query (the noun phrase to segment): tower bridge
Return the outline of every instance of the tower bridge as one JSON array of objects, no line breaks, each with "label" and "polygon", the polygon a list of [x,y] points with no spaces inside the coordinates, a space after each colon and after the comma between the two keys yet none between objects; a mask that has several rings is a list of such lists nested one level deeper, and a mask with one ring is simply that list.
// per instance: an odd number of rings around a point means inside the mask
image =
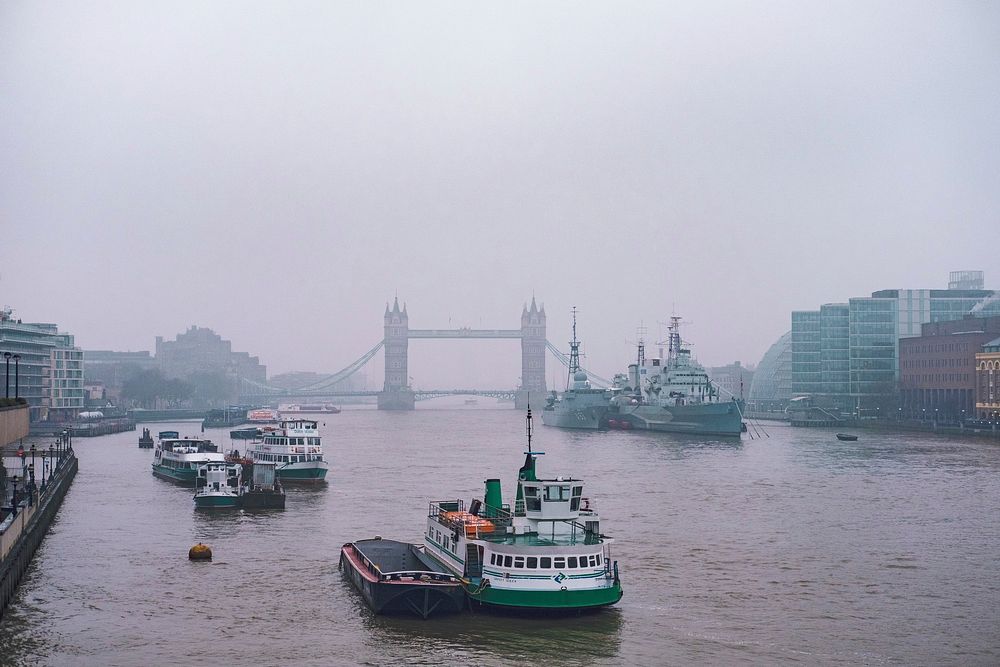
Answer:
[{"label": "tower bridge", "polygon": [[[257,403],[286,399],[376,396],[379,410],[412,410],[416,400],[452,395],[470,395],[489,396],[506,399],[513,398],[517,409],[526,407],[529,395],[539,398],[546,393],[545,369],[546,351],[551,352],[562,365],[568,366],[568,357],[546,339],[546,317],[544,306],[539,307],[534,299],[522,309],[519,329],[473,329],[466,327],[454,329],[410,329],[406,304],[401,309],[397,297],[390,308],[387,303],[384,315],[384,338],[358,359],[341,371],[306,386],[290,390],[248,380],[241,380],[240,401],[246,403]],[[487,390],[464,389],[416,390],[409,384],[408,363],[410,339],[520,339],[522,355],[521,386],[511,389]],[[339,391],[332,388],[359,370],[377,354],[380,349],[384,349],[385,365],[382,391]],[[591,379],[597,384],[610,385],[609,381],[591,374]]]}]

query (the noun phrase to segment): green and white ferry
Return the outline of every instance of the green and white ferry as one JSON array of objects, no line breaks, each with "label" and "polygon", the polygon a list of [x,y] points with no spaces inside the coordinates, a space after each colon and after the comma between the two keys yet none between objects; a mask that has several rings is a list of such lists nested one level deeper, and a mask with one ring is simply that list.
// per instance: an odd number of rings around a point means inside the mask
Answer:
[{"label": "green and white ferry", "polygon": [[324,459],[320,437],[316,421],[298,418],[282,419],[276,428],[264,431],[262,435],[249,443],[247,449],[247,457],[256,462],[276,463],[276,473],[281,482],[316,483],[324,482],[330,465]]},{"label": "green and white ferry", "polygon": [[197,474],[197,490],[194,496],[195,509],[234,509],[240,506],[242,491],[242,465],[223,462],[209,462],[199,467]]},{"label": "green and white ferry", "polygon": [[157,444],[152,465],[153,475],[173,482],[189,486],[195,486],[199,468],[207,463],[224,461],[225,457],[210,440],[189,438],[164,438]]},{"label": "green and white ferry", "polygon": [[584,481],[570,477],[541,479],[536,476],[536,460],[542,453],[531,449],[532,424],[530,408],[527,415],[528,448],[524,464],[519,471],[514,510],[502,503],[500,479],[486,479],[485,500],[473,499],[467,508],[462,500],[443,500],[430,503],[424,539],[425,553],[450,571],[462,577],[467,594],[472,604],[520,612],[564,613],[595,609],[617,603],[623,595],[616,561],[612,559],[610,538],[601,533],[599,517],[592,502],[583,496]]}]

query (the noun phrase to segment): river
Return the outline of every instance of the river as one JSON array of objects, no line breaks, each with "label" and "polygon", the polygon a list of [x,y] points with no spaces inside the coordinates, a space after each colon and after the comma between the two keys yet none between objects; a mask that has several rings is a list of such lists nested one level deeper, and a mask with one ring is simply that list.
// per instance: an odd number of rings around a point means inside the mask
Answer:
[{"label": "river", "polygon": [[[839,442],[831,431],[764,423],[768,436],[731,441],[629,432],[570,432],[535,424],[540,474],[582,476],[614,544],[625,594],[619,605],[596,614],[558,619],[524,619],[473,613],[432,619],[374,617],[337,570],[339,548],[344,542],[376,535],[419,542],[429,499],[481,497],[484,478],[500,476],[509,501],[524,447],[523,413],[481,405],[479,409],[422,409],[402,414],[355,408],[320,417],[325,452],[333,467],[323,488],[289,489],[285,512],[205,514],[193,511],[192,493],[150,475],[151,450],[137,449],[138,431],[75,441],[81,469],[0,627],[0,661],[7,664],[118,665],[542,664],[546,665],[771,664],[997,664],[1000,660],[1000,443],[988,440],[955,440],[931,434],[862,433],[858,442]],[[212,563],[189,562],[186,551],[198,541],[212,545]],[[199,425],[190,422],[152,426],[198,436]],[[207,435],[229,447],[228,430],[210,429]]]}]

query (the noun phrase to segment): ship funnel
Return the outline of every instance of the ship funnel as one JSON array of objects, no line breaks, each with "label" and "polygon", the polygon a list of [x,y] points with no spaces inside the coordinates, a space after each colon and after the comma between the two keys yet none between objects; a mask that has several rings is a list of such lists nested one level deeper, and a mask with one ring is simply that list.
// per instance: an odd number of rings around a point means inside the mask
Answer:
[{"label": "ship funnel", "polygon": [[502,504],[501,483],[500,479],[495,478],[485,480],[485,491],[484,504],[487,506],[484,508],[486,517],[495,516],[496,511],[500,509]]}]

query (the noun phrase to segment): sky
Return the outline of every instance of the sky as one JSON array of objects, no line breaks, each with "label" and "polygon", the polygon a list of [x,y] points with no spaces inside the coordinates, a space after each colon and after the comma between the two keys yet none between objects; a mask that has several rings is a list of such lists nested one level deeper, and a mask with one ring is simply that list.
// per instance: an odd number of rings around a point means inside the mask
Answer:
[{"label": "sky", "polygon": [[[381,340],[385,302],[406,302],[412,328],[518,328],[522,306],[534,297],[546,307],[548,340],[566,350],[574,305],[587,368],[608,378],[632,359],[639,325],[653,347],[671,313],[685,318],[684,335],[702,364],[755,363],[790,325],[790,312],[890,288],[945,288],[950,270],[984,269],[988,288],[1000,285],[1000,5],[989,2],[395,2],[5,2],[0,5],[0,300],[25,321],[56,322],[85,349],[153,350],[156,335],[171,339],[192,325],[211,327],[240,350],[259,355],[271,374],[294,370],[336,372]],[[412,341],[409,372],[418,388],[512,388],[521,372],[517,341]],[[381,387],[381,356],[366,367],[370,387]],[[550,356],[547,375],[561,389],[566,377]]]}]

